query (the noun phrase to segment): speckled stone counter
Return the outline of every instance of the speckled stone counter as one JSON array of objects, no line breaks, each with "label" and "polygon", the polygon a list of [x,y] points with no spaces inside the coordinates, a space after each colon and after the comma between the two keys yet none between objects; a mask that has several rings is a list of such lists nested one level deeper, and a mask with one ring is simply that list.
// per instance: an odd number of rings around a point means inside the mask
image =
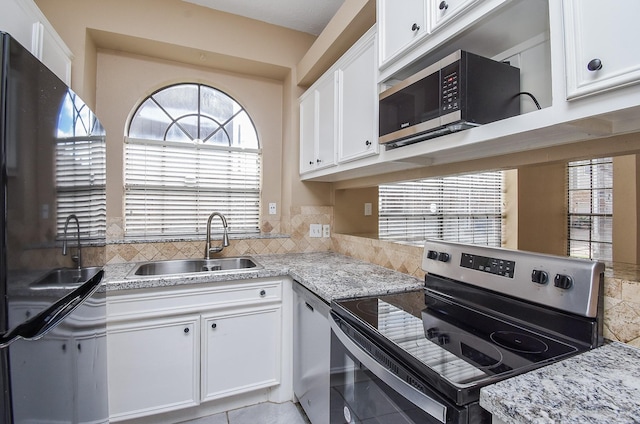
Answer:
[{"label": "speckled stone counter", "polygon": [[498,419],[508,423],[533,423],[537,424],[550,423],[640,423],[640,349],[617,342],[610,342],[601,347],[525,374],[495,384],[481,389],[480,405]]},{"label": "speckled stone counter", "polygon": [[423,281],[416,278],[353,258],[330,252],[317,253],[266,255],[252,256],[263,268],[256,270],[227,273],[208,273],[161,277],[144,277],[126,278],[131,271],[137,265],[133,263],[105,265],[105,284],[107,291],[152,288],[159,287],[209,283],[219,281],[285,276],[289,276],[309,289],[328,302],[338,298],[355,297],[399,292],[417,289],[423,287]]}]

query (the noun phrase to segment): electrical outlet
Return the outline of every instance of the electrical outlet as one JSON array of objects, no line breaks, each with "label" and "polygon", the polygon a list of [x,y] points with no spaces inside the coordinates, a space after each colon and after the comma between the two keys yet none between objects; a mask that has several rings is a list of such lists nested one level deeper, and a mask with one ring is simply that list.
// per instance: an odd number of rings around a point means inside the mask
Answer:
[{"label": "electrical outlet", "polygon": [[269,202],[269,213],[270,215],[274,215],[277,214],[277,207],[275,202],[271,202],[270,204]]},{"label": "electrical outlet", "polygon": [[322,236],[323,238],[327,238],[330,237],[330,225],[328,224],[326,224],[322,226]]},{"label": "electrical outlet", "polygon": [[364,206],[364,215],[367,216],[371,216],[372,214],[372,203],[365,203]]},{"label": "electrical outlet", "polygon": [[318,238],[322,237],[322,225],[320,224],[310,224],[310,229],[309,236],[312,238]]}]

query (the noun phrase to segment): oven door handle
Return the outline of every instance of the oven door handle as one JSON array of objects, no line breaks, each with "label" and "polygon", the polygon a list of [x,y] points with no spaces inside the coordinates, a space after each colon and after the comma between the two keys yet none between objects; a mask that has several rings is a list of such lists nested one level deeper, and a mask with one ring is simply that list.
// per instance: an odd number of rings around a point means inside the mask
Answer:
[{"label": "oven door handle", "polygon": [[447,407],[434,399],[417,390],[378,362],[349,338],[340,328],[334,317],[330,317],[330,324],[332,331],[345,348],[360,362],[370,371],[391,388],[422,410],[444,424],[446,421],[446,417]]}]

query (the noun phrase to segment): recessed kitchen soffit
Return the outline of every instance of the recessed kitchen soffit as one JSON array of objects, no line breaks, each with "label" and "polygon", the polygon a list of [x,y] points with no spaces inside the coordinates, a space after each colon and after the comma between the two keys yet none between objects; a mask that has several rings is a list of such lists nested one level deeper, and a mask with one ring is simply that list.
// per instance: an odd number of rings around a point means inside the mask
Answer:
[{"label": "recessed kitchen soffit", "polygon": [[344,2],[344,0],[228,0],[182,0],[184,1],[217,10],[238,15],[257,20],[315,35],[319,35]]},{"label": "recessed kitchen soffit", "polygon": [[99,48],[145,56],[220,70],[258,76],[278,80],[283,80],[291,70],[285,67],[212,52],[206,52],[198,49],[132,36],[94,29],[88,29],[95,46]]}]

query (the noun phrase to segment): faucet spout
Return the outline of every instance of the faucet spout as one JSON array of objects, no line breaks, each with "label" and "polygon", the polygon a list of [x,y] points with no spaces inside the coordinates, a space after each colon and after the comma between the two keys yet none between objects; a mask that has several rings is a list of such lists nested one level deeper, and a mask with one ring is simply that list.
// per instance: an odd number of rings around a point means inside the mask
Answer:
[{"label": "faucet spout", "polygon": [[[228,235],[228,230],[227,221],[223,214],[217,212],[213,212],[209,217],[207,223],[207,230],[206,237],[205,252],[204,256],[205,260],[211,259],[211,254],[220,252],[226,247],[230,246]],[[222,238],[221,245],[212,247],[211,244],[211,225],[212,221],[215,216],[218,216],[221,220],[223,227],[223,234]]]},{"label": "faucet spout", "polygon": [[63,238],[62,255],[65,256],[67,255],[67,244],[68,240],[67,233],[69,224],[72,219],[75,220],[76,225],[77,229],[76,235],[77,241],[77,251],[75,256],[72,256],[72,260],[77,263],[77,268],[80,269],[82,268],[82,259],[80,239],[80,226],[78,218],[75,214],[70,214],[66,219],[64,227]]}]

